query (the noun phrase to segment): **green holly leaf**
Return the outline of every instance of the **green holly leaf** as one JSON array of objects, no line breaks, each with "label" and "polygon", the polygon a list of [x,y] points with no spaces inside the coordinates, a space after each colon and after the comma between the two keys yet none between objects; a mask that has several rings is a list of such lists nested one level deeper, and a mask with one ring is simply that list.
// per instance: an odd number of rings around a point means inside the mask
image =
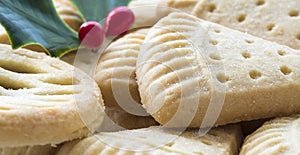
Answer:
[{"label": "green holly leaf", "polygon": [[81,13],[82,17],[85,21],[96,21],[98,22],[104,19],[109,11],[114,8],[118,6],[127,6],[127,4],[131,1],[129,0],[70,0],[79,11]]},{"label": "green holly leaf", "polygon": [[0,22],[5,28],[8,33],[10,39],[12,44],[12,48],[14,49],[30,44],[39,44],[43,46],[51,56],[60,57],[69,51],[79,48],[79,43],[77,33],[70,29],[62,20],[57,13],[53,4],[52,0],[0,0]]},{"label": "green holly leaf", "polygon": [[[13,50],[29,44],[38,44],[44,47],[50,56],[58,57],[62,56],[70,51],[78,49],[80,45],[77,33],[70,29],[62,20],[57,13],[53,4],[52,0],[0,0],[0,24],[6,29],[12,44]],[[82,17],[85,21],[91,21],[89,20],[99,21],[104,19],[110,10],[118,6],[126,6],[130,0],[71,0],[80,13]]]}]

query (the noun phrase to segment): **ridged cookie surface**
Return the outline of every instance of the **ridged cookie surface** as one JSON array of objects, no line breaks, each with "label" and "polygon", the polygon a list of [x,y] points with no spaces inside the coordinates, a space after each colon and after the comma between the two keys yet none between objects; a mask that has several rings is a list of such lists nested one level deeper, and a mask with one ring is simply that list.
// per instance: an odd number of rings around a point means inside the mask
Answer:
[{"label": "ridged cookie surface", "polygon": [[[276,42],[280,44],[286,45],[296,49],[300,49],[300,0],[234,0],[230,1],[226,0],[175,0],[155,1],[149,2],[146,0],[137,0],[132,2],[131,7],[136,13],[137,18],[139,18],[144,22],[136,22],[140,25],[153,25],[161,18],[173,11],[183,11],[196,16],[202,19],[221,24],[231,28],[257,36],[264,39]],[[141,9],[137,8],[147,8],[152,10],[152,15],[145,15]]]},{"label": "ridged cookie surface", "polygon": [[253,133],[246,138],[243,145],[241,150],[240,155],[268,155],[272,154],[283,155],[300,154],[300,115],[296,115],[289,117],[277,118],[266,123],[261,127]]},{"label": "ridged cookie surface", "polygon": [[73,29],[76,31],[78,31],[80,27],[83,22],[83,21],[79,14],[77,10],[69,0],[53,0],[54,5],[56,10],[59,15],[64,21],[68,25]]},{"label": "ridged cookie surface", "polygon": [[210,155],[214,154],[225,155],[233,155],[238,153],[238,149],[241,141],[241,134],[240,127],[236,125],[229,126],[212,129],[210,132],[203,136],[198,136],[198,130],[191,130],[181,133],[181,135],[175,130],[169,130],[158,127],[153,127],[135,130],[130,130],[118,132],[106,133],[100,133],[94,136],[89,137],[79,141],[79,140],[64,144],[57,154],[58,155],[109,155],[113,154],[124,155],[158,155],[167,154],[178,155],[187,154],[192,155],[197,154]]},{"label": "ridged cookie surface", "polygon": [[93,79],[74,67],[63,62],[58,59],[49,57],[42,53],[38,53],[24,49],[12,50],[9,45],[0,45],[0,138],[0,147],[10,147],[32,145],[57,144],[67,140],[84,137],[95,131],[97,127],[101,124],[104,109],[100,91]]},{"label": "ridged cookie surface", "polygon": [[138,90],[138,86],[136,82],[135,69],[136,71],[136,62],[140,48],[149,29],[141,29],[128,34],[121,38],[115,41],[104,51],[99,60],[95,74],[95,79],[99,86],[102,91],[104,101],[106,108],[107,119],[110,119],[122,127],[128,129],[147,127],[157,124],[151,116],[150,117],[142,107],[140,102],[140,96]]},{"label": "ridged cookie surface", "polygon": [[183,13],[173,13],[162,19],[149,31],[139,55],[137,65],[137,78],[142,102],[147,110],[159,123],[167,125],[180,127],[184,126],[197,127],[201,127],[231,123],[248,120],[252,120],[292,114],[300,112],[300,75],[300,52],[285,46],[264,40],[250,35],[199,19],[193,16]]}]

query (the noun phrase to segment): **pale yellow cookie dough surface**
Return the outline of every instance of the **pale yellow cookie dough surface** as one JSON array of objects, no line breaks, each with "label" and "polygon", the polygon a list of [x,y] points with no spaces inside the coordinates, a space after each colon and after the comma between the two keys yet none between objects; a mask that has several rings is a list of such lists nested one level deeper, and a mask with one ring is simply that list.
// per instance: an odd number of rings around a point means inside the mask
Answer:
[{"label": "pale yellow cookie dough surface", "polygon": [[[300,23],[300,0],[220,0],[165,0],[161,1],[141,0],[134,0],[128,6],[134,10],[137,17],[142,20],[135,23],[138,25],[153,25],[163,17],[167,15],[171,12],[186,12],[202,19],[220,24],[230,28],[238,30],[268,40],[276,42],[280,44],[286,45],[296,49],[300,49],[300,29],[299,31]],[[141,8],[146,8],[151,10],[151,14],[145,14]]]},{"label": "pale yellow cookie dough surface", "polygon": [[[95,73],[94,77],[102,92],[107,115],[106,120],[107,125],[112,124],[112,123],[124,129],[133,129],[147,127],[157,125],[157,123],[144,109],[141,105],[140,96],[138,90],[138,86],[136,82],[135,69],[136,71],[136,61],[142,44],[146,35],[147,35],[148,29],[139,29],[139,30],[131,32],[128,34],[111,43],[106,49],[100,57]],[[108,130],[104,123],[103,130]],[[116,127],[114,127],[110,130],[114,131]]]},{"label": "pale yellow cookie dough surface", "polygon": [[217,24],[205,21],[184,13],[173,13],[168,16],[160,20],[149,32],[144,42],[145,45],[138,58],[137,78],[141,97],[143,105],[147,110],[159,123],[179,127],[186,126],[195,127],[217,125],[284,115],[288,115],[300,112],[300,106],[299,102],[300,98],[300,80],[299,76],[300,72],[300,52],[286,46],[281,45],[234,30],[225,27]]},{"label": "pale yellow cookie dough surface", "polygon": [[12,50],[9,45],[0,45],[0,124],[0,147],[10,147],[34,145],[57,144],[69,140],[86,136],[94,132],[101,124],[104,110],[102,98],[100,91],[95,81],[81,71],[66,63],[56,58],[52,58],[44,54],[31,51],[24,49]]},{"label": "pale yellow cookie dough surface", "polygon": [[153,127],[135,130],[130,130],[118,132],[104,133],[100,133],[84,139],[67,143],[58,151],[57,155],[82,155],[80,154],[89,155],[111,154],[126,155],[155,155],[170,154],[174,155],[185,154],[194,155],[198,154],[209,155],[215,154],[224,155],[234,155],[238,153],[238,149],[242,138],[240,128],[237,124],[232,126],[229,126],[212,129],[210,132],[203,136],[199,136],[197,129],[184,132],[178,136],[177,130],[168,130],[157,127]]},{"label": "pale yellow cookie dough surface", "polygon": [[265,123],[258,129],[253,133],[246,138],[243,145],[241,149],[240,155],[256,155],[258,154],[263,155],[278,154],[283,155],[300,154],[300,115],[293,115],[293,116],[274,119]]}]

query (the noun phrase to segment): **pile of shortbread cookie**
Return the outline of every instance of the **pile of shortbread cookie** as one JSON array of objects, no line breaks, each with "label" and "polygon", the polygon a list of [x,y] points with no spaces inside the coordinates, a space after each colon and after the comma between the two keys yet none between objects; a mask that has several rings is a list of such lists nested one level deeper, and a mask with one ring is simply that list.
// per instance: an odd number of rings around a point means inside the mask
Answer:
[{"label": "pile of shortbread cookie", "polygon": [[[158,154],[202,154],[209,155],[220,154],[224,155],[291,154],[300,155],[300,0],[187,0],[134,0],[129,5],[136,17],[135,29],[113,41],[101,55],[96,67],[90,69],[95,71],[95,75],[91,77],[72,65],[76,52],[70,54],[61,59],[52,58],[41,52],[42,48],[32,45],[16,50],[12,50],[5,31],[0,29],[0,155],[69,155]],[[76,10],[68,0],[54,0],[56,9],[63,20],[76,31],[82,22]]]}]

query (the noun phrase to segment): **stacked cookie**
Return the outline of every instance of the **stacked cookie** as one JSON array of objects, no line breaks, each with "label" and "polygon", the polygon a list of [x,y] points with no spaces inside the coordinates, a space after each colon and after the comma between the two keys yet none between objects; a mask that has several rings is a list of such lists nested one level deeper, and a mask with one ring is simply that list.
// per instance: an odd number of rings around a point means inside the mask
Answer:
[{"label": "stacked cookie", "polygon": [[111,133],[99,133],[94,136],[86,138],[80,141],[74,141],[64,144],[57,154],[58,155],[77,155],[84,154],[88,155],[109,154],[143,154],[147,155],[154,154],[225,154],[237,154],[241,140],[241,133],[238,125],[233,125],[231,126],[222,127],[215,129],[213,129],[204,136],[199,136],[197,130],[190,130],[182,133],[175,130],[165,129],[158,127],[153,127],[135,130],[122,131]]},{"label": "stacked cookie", "polygon": [[[147,0],[134,0],[128,5],[135,10],[136,16],[144,20],[138,21],[137,25],[147,25],[149,26],[154,24],[161,18],[167,15],[171,12],[176,12],[176,11],[189,13],[199,18],[220,24],[230,28],[238,30],[268,40],[276,42],[280,44],[286,45],[296,49],[300,49],[300,32],[299,28],[300,24],[299,22],[300,12],[300,0],[253,0],[249,1],[245,0],[234,0],[230,1],[224,0],[169,0],[161,1],[157,0],[153,1]],[[152,14],[145,15],[142,11],[146,9],[150,10]]]},{"label": "stacked cookie", "polygon": [[[134,129],[139,128],[148,127],[152,125],[157,125],[156,121],[151,117],[149,115],[141,105],[140,97],[137,86],[135,73],[136,67],[136,62],[140,48],[149,29],[141,29],[128,34],[121,38],[110,44],[100,57],[96,70],[95,77],[94,77],[102,91],[103,97],[105,101],[106,110],[107,116],[104,123],[108,124],[103,126],[102,130],[111,131],[123,129]],[[107,125],[112,124],[113,126]]]},{"label": "stacked cookie", "polygon": [[[237,1],[192,0],[188,1],[176,0],[166,1],[133,1],[130,5],[136,15],[136,25],[150,26],[150,28],[138,28],[114,40],[103,52],[95,68],[94,80],[78,69],[57,59],[51,58],[43,54],[23,49],[13,51],[6,45],[0,45],[0,119],[0,154],[45,154],[68,155],[129,154],[267,154],[299,154],[300,134],[299,116],[300,110],[300,56],[297,30],[291,28],[300,24],[298,1],[270,1],[266,0],[248,1]],[[270,10],[279,9],[276,18],[270,15]],[[141,9],[151,11],[155,16],[143,13]],[[251,126],[255,132],[246,129]]]},{"label": "stacked cookie", "polygon": [[[209,22],[202,20],[190,15],[182,13],[172,13],[155,24],[145,39],[143,50],[140,54],[138,59],[137,78],[141,95],[142,102],[147,110],[160,124],[167,124],[174,127],[181,127],[187,124],[188,114],[194,113],[190,118],[191,123],[188,123],[189,127],[198,127],[207,123],[205,119],[208,114],[207,119],[212,119],[217,112],[219,115],[215,121],[207,125],[221,125],[248,120],[252,120],[292,114],[300,112],[300,94],[299,63],[300,54],[297,50],[265,40]],[[281,55],[282,51],[286,55]],[[215,111],[210,111],[211,107]]]},{"label": "stacked cookie", "polygon": [[[38,53],[24,49],[12,50],[9,45],[0,45],[0,75],[1,79],[0,86],[0,98],[1,102],[0,107],[0,146],[3,147],[11,147],[54,144],[58,144],[70,140],[84,137],[93,133],[101,125],[104,110],[102,97],[99,89],[96,83],[88,75],[68,64],[58,59],[49,57],[43,53]],[[33,149],[44,149],[35,146]],[[3,148],[4,153],[7,149]],[[30,150],[31,148],[23,148]]]},{"label": "stacked cookie", "polygon": [[[1,77],[0,88],[0,154],[7,155],[27,154],[28,155],[52,155],[58,150],[61,143],[75,139],[86,137],[93,134],[99,127],[102,123],[104,115],[104,108],[102,96],[97,84],[93,79],[80,70],[56,58],[52,58],[43,53],[35,52],[44,50],[38,46],[34,45],[25,46],[33,51],[24,49],[12,50],[10,46],[4,44],[10,44],[9,40],[4,28],[0,27],[0,76]],[[61,18],[73,29],[77,30],[82,22],[81,18],[79,18],[78,12],[71,6],[69,1],[63,0],[55,1],[54,4]]]},{"label": "stacked cookie", "polygon": [[[143,8],[152,8],[154,15],[140,25],[153,25],[152,21],[156,23],[146,38],[144,52],[139,56],[137,76],[140,92],[147,91],[141,97],[147,111],[152,113],[153,117],[162,124],[174,126],[183,126],[187,123],[182,121],[191,121],[190,126],[195,127],[215,124],[220,125],[224,121],[231,120],[225,124],[250,120],[259,120],[253,123],[243,123],[244,127],[262,123],[259,119],[286,116],[299,113],[299,86],[297,69],[300,65],[296,59],[299,55],[299,46],[298,31],[292,27],[300,23],[298,15],[300,1],[213,1],[192,1],[171,0],[167,1],[152,1],[151,4],[140,1],[132,1],[131,6],[133,10],[136,6],[136,16],[144,16],[138,12]],[[264,130],[266,125],[247,138],[241,154],[298,154],[297,145],[300,141],[295,139],[299,133],[295,132],[279,144],[277,136],[267,135],[259,139],[264,133],[259,130]],[[271,130],[279,130],[275,134],[284,134],[292,130],[300,130],[296,124],[290,129],[281,129],[285,126],[289,126],[300,117],[294,116],[284,118],[278,118],[265,124],[275,124]],[[189,13],[201,18],[221,24],[240,31],[240,32],[181,13],[179,10]],[[276,120],[286,122],[281,126],[277,126]],[[171,14],[165,18],[159,19],[171,12],[180,12]],[[271,10],[281,10],[274,15]],[[193,113],[196,117],[189,117],[188,113]],[[260,38],[241,33],[246,32]],[[265,145],[258,145],[261,141]],[[218,102],[213,102],[215,97]],[[195,101],[199,106],[194,106]],[[278,42],[270,42],[262,39]],[[251,145],[249,145],[249,139],[251,139]],[[288,45],[283,46],[278,44]]]}]

